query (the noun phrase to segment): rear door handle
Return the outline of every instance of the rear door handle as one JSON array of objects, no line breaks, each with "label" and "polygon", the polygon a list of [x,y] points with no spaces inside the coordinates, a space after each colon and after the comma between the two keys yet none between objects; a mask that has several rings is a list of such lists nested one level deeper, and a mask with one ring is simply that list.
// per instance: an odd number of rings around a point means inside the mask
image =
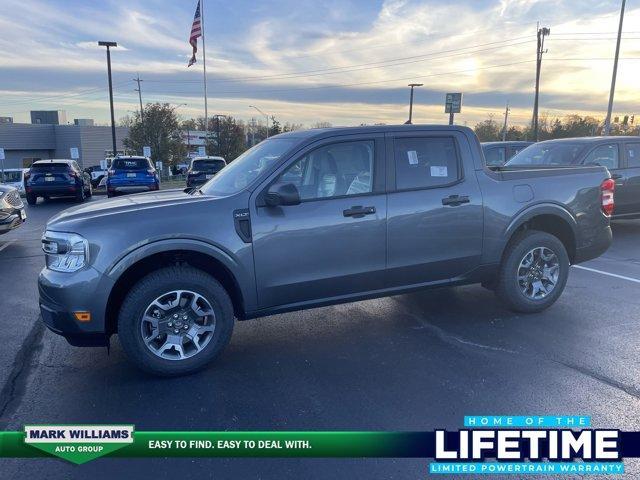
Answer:
[{"label": "rear door handle", "polygon": [[464,203],[469,203],[470,201],[469,197],[465,195],[451,195],[451,196],[443,198],[441,203],[445,206],[458,206]]},{"label": "rear door handle", "polygon": [[375,214],[376,210],[375,206],[370,206],[366,207],[360,206],[352,206],[352,207],[343,211],[344,217],[349,217],[360,218],[366,215]]}]

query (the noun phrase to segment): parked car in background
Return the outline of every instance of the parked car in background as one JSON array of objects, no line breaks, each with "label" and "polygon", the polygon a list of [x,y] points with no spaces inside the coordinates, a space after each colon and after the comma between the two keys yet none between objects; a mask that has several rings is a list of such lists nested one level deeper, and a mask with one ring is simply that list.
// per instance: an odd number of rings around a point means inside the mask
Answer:
[{"label": "parked car in background", "polygon": [[75,160],[63,159],[53,159],[49,160],[39,160],[33,163],[25,176],[25,185],[27,204],[35,205],[39,196],[46,200],[52,197],[60,197],[69,196],[74,197],[76,201],[81,202],[92,195],[92,188],[90,176],[80,168]]},{"label": "parked car in background", "polygon": [[610,136],[608,137],[590,137],[559,139],[540,142],[527,148],[519,153],[507,162],[506,166],[521,166],[537,168],[547,168],[551,166],[602,166],[607,168],[615,182],[615,209],[612,219],[625,219],[640,218],[640,137],[632,136]]},{"label": "parked car in background", "polygon": [[110,158],[105,159],[106,165],[106,169],[103,169],[101,165],[97,165],[89,167],[84,170],[90,175],[93,188],[98,187],[102,179],[106,177],[108,170],[111,167],[112,159]]},{"label": "parked car in background", "polygon": [[[241,320],[290,311],[450,285],[480,283],[493,290],[507,307],[520,312],[538,312],[552,305],[564,290],[571,264],[587,261],[605,252],[613,239],[608,217],[613,204],[613,182],[605,167],[538,169],[518,167],[497,172],[484,167],[480,145],[471,128],[456,126],[399,125],[296,131],[271,137],[242,154],[202,187],[189,193],[179,189],[138,195],[135,202],[101,202],[65,211],[49,220],[42,241],[46,264],[39,277],[40,306],[43,322],[74,345],[105,345],[116,332],[128,357],[140,368],[159,375],[180,375],[200,369],[220,353],[230,339],[236,317]],[[74,312],[90,314],[90,321],[77,321]]]},{"label": "parked car in background", "polygon": [[202,185],[212,178],[226,166],[226,162],[223,157],[215,156],[208,156],[206,157],[197,157],[192,160],[187,171],[186,182],[187,187],[196,187]]},{"label": "parked car in background", "polygon": [[481,143],[482,148],[485,159],[485,164],[489,167],[495,167],[504,165],[508,160],[528,146],[533,144],[533,142],[519,141],[506,141],[502,142],[485,142]]},{"label": "parked car in background", "polygon": [[20,226],[27,218],[23,202],[17,189],[8,185],[0,185],[0,234],[4,234]]},{"label": "parked car in background", "polygon": [[19,169],[4,169],[4,178],[0,178],[0,183],[13,187],[17,189],[20,195],[25,195],[25,174],[29,169],[17,168]]},{"label": "parked car in background", "polygon": [[156,170],[149,158],[141,156],[119,156],[114,159],[108,172],[106,184],[107,192],[108,197],[124,194],[159,190],[160,179]]}]

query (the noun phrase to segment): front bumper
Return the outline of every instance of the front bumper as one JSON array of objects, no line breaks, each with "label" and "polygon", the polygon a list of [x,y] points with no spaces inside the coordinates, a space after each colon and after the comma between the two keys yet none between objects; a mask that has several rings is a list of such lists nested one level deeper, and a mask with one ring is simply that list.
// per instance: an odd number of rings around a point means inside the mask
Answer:
[{"label": "front bumper", "polygon": [[15,208],[7,209],[0,209],[0,234],[6,233],[9,231],[19,227],[25,222],[26,218],[26,214],[24,208],[19,208]]},{"label": "front bumper", "polygon": [[[70,344],[77,346],[99,346],[108,344],[109,334],[106,330],[105,319],[106,307],[113,283],[109,278],[91,267],[72,273],[56,272],[45,268],[40,272],[38,280],[40,310],[43,323],[53,332],[65,337]],[[73,312],[91,312],[91,320],[87,322],[81,322],[75,319]]]}]

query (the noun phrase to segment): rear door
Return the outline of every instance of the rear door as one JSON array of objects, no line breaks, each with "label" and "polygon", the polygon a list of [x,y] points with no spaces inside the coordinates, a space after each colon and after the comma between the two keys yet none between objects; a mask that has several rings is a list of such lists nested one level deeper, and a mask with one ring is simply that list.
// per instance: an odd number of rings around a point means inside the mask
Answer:
[{"label": "rear door", "polygon": [[441,281],[460,276],[475,269],[481,263],[483,232],[483,213],[481,192],[476,178],[471,154],[466,137],[462,133],[445,130],[441,132],[434,131],[398,133],[389,136],[387,151],[390,190],[387,207],[388,281],[390,287],[408,286]]},{"label": "rear door", "polygon": [[[251,202],[255,209],[251,214],[252,235],[258,299],[260,308],[315,301],[346,296],[383,288],[386,264],[386,195],[384,189],[384,134],[379,134],[341,136],[314,143],[284,165],[254,193]],[[271,207],[262,205],[258,198],[274,182],[292,183],[298,190],[302,201],[299,205]]]},{"label": "rear door", "polygon": [[615,210],[614,215],[621,214],[629,215],[636,214],[640,214],[640,139],[637,141],[626,142],[623,144],[624,158],[624,162],[622,171],[624,176],[624,188],[615,192]]}]

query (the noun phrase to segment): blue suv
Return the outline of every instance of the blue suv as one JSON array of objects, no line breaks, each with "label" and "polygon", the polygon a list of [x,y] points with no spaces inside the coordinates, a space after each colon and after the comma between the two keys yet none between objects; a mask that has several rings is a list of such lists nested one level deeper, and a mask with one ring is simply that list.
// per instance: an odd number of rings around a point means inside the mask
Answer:
[{"label": "blue suv", "polygon": [[66,196],[73,197],[78,202],[82,202],[93,194],[90,177],[87,173],[82,171],[76,161],[67,159],[52,159],[50,160],[40,160],[33,163],[29,171],[25,173],[25,188],[27,203],[31,205],[36,205],[38,197],[46,199],[53,197]]},{"label": "blue suv", "polygon": [[148,158],[139,156],[122,156],[114,158],[111,167],[108,171],[106,184],[108,197],[112,197],[120,194],[134,193],[159,190],[159,180],[158,173]]}]

